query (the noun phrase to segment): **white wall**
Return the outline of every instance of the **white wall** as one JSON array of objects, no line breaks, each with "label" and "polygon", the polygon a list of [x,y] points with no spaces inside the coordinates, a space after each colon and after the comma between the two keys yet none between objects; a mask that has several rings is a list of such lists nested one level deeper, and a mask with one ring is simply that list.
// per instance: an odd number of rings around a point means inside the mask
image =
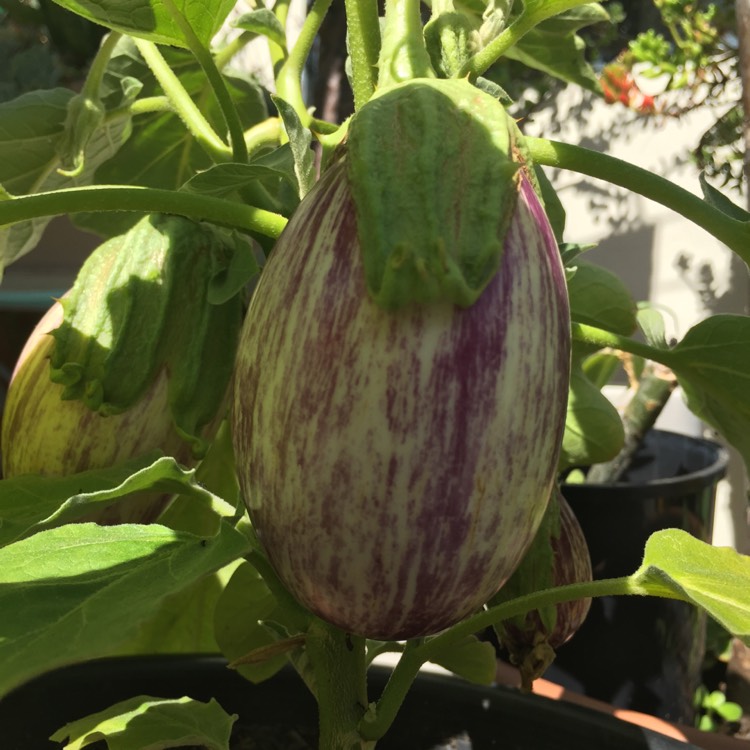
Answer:
[{"label": "white wall", "polygon": [[[670,336],[681,337],[697,321],[715,312],[746,312],[750,301],[750,284],[746,267],[726,247],[692,222],[649,200],[603,182],[574,173],[550,169],[549,174],[567,211],[566,242],[600,243],[586,258],[612,269],[621,276],[637,300],[649,300],[663,308]],[[572,86],[556,99],[555,104],[521,125],[526,132],[600,150],[662,175],[696,194],[701,194],[696,165],[689,160],[689,152],[723,107],[717,102],[715,111],[702,107],[678,119],[663,116],[643,117],[619,104],[611,105]],[[750,552],[747,518],[747,483],[742,462],[734,455],[728,481],[722,481],[717,497],[714,542]],[[675,402],[660,423],[661,427],[689,432],[695,427]],[[731,195],[736,202],[743,203],[743,196]]]}]

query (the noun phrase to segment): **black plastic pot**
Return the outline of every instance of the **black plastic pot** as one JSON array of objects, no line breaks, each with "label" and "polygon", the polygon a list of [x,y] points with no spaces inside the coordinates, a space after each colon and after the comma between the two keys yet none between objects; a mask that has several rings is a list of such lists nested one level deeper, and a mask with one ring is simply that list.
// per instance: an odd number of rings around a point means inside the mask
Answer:
[{"label": "black plastic pot", "polygon": [[[625,597],[595,599],[585,623],[572,639],[559,650],[557,658],[547,676],[569,688],[614,705],[650,713],[672,721],[692,723],[694,693],[700,682],[704,650],[705,614],[682,602],[651,598]],[[680,528],[707,542],[711,539],[716,484],[726,471],[728,456],[725,450],[714,442],[662,431],[652,431],[635,457],[632,467],[620,483],[610,485],[566,484],[561,488],[580,522],[590,549],[595,579],[629,575],[639,567],[647,538],[655,531],[667,528]]]},{"label": "black plastic pot", "polygon": [[[315,747],[316,710],[314,701],[295,672],[286,670],[257,687],[226,668],[222,658],[172,656],[103,660],[65,668],[31,681],[0,702],[0,735],[2,750],[44,750],[58,746],[45,739],[65,723],[140,693],[163,697],[179,697],[186,695],[205,701],[214,696],[226,710],[241,716],[236,725],[237,748],[261,748],[265,750],[304,750]],[[475,750],[603,750],[699,750],[692,746],[592,710],[502,688],[480,688],[440,674],[419,676],[387,738],[378,743],[379,750]],[[384,685],[390,671],[378,667],[372,669],[370,683],[372,695],[376,696]]]}]

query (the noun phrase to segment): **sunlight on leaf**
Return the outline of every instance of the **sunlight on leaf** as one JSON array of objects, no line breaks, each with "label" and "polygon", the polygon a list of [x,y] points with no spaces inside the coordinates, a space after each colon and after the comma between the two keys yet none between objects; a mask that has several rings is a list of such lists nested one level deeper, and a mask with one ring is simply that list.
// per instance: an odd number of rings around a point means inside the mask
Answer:
[{"label": "sunlight on leaf", "polygon": [[153,453],[116,466],[83,472],[65,477],[49,477],[30,475],[0,481],[0,547],[37,532],[66,524],[94,511],[99,510],[133,493],[152,490],[201,498],[227,516],[233,515],[234,509],[199,485],[195,478],[195,470],[186,470],[179,466],[173,458],[164,457],[156,458]]},{"label": "sunlight on leaf", "polygon": [[[245,562],[237,568],[218,601],[215,614],[215,637],[224,655],[231,661],[238,659],[253,651],[272,645],[278,640],[273,631],[264,625],[264,621],[272,621],[282,626],[285,621],[284,611],[261,577],[250,564]],[[239,666],[236,670],[250,681],[257,683],[273,676],[287,662],[283,652],[259,663]]]},{"label": "sunlight on leaf", "polygon": [[0,549],[0,688],[0,696],[38,674],[60,666],[116,653],[118,644],[135,631],[139,623],[152,615],[162,600],[243,555],[249,547],[246,537],[224,522],[215,537],[202,537],[174,531],[159,525],[142,526],[130,525],[103,527],[93,524],[73,524],[43,532]]},{"label": "sunlight on leaf", "polygon": [[[99,0],[93,3],[86,0],[55,0],[61,5],[71,11],[89,20],[112,29],[160,44],[184,47],[188,46],[184,35],[165,4],[156,0]],[[196,0],[173,0],[175,6],[187,20],[200,41],[207,47],[235,4],[235,0],[218,0],[218,2],[207,3]]]},{"label": "sunlight on leaf", "polygon": [[642,566],[632,577],[633,582],[647,594],[685,600],[702,608],[729,632],[750,645],[750,558],[728,547],[716,547],[701,541],[684,531],[676,529],[669,529],[653,534],[647,542]]},{"label": "sunlight on leaf", "polygon": [[54,733],[50,739],[57,742],[67,742],[64,750],[79,750],[105,739],[109,750],[159,750],[170,747],[195,746],[205,747],[209,750],[228,750],[231,729],[238,716],[227,714],[213,698],[206,704],[187,697],[169,700],[145,696],[137,696],[114,705],[105,710],[70,723]]},{"label": "sunlight on leaf", "polygon": [[474,636],[470,636],[465,639],[444,649],[436,658],[431,659],[431,661],[465,679],[478,685],[489,685],[493,683],[496,677],[497,666],[495,648],[491,643],[480,640]]},{"label": "sunlight on leaf", "polygon": [[[0,182],[9,194],[19,195],[92,184],[95,169],[113,155],[127,138],[130,131],[130,116],[123,114],[107,119],[90,134],[82,154],[84,168],[76,177],[65,176],[56,170],[63,164],[57,149],[65,134],[68,102],[74,97],[74,92],[66,89],[54,89],[46,91],[38,91],[23,95],[14,100],[0,104]],[[42,217],[0,228],[0,277],[5,267],[34,248],[52,217]]]},{"label": "sunlight on leaf", "polygon": [[671,352],[668,364],[672,367],[686,395],[689,407],[698,416],[716,429],[742,454],[746,467],[750,468],[750,370],[750,317],[738,315],[715,315],[692,327]]}]

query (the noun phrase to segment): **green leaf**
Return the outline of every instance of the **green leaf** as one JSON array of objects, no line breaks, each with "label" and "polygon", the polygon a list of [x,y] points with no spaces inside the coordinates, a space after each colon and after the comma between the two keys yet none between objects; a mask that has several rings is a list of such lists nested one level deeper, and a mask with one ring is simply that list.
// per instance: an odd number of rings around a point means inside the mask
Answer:
[{"label": "green leaf", "polygon": [[[286,633],[284,626],[287,621],[284,611],[259,574],[249,563],[243,562],[234,572],[218,601],[215,612],[215,636],[222,653],[231,661],[279,642],[276,632]],[[250,681],[257,683],[272,677],[286,662],[286,654],[280,653],[252,664],[245,664],[237,667],[237,671]],[[265,621],[276,623],[278,628],[270,628],[263,625]]]},{"label": "green leaf", "polygon": [[664,318],[661,312],[657,310],[648,303],[643,303],[638,306],[637,319],[638,325],[649,345],[656,348],[665,349],[669,347],[666,337],[666,332]]},{"label": "green leaf", "polygon": [[227,714],[213,698],[207,704],[187,697],[176,699],[164,699],[141,695],[116,704],[105,710],[70,723],[54,733],[50,739],[56,742],[67,742],[64,750],[79,750],[102,740],[106,740],[109,750],[161,750],[165,748],[188,746],[198,746],[214,750],[228,750],[232,726],[238,716]]},{"label": "green leaf", "polygon": [[698,725],[698,729],[704,732],[712,733],[717,731],[717,727],[715,723],[711,717],[707,715],[700,716],[700,719]]},{"label": "green leaf", "polygon": [[556,240],[561,244],[564,233],[566,217],[566,213],[563,205],[559,198],[557,192],[552,185],[546,173],[542,167],[535,165],[534,169],[538,184],[541,190],[545,211],[552,227]]},{"label": "green leaf", "polygon": [[242,514],[245,507],[240,492],[234,457],[231,432],[228,422],[224,421],[217,432],[206,456],[201,462],[196,471],[196,478],[204,488],[218,496]]},{"label": "green leaf", "polygon": [[300,199],[305,196],[315,182],[314,155],[311,147],[312,135],[309,129],[304,127],[297,113],[291,105],[277,95],[271,97],[278,110],[284,125],[294,159],[295,174],[297,179]]},{"label": "green leaf", "polygon": [[704,609],[727,630],[750,646],[750,558],[728,547],[715,547],[697,539],[684,530],[668,529],[653,534],[647,542],[642,566],[632,575],[633,584],[643,593],[688,601]]},{"label": "green leaf", "polygon": [[717,727],[715,723],[711,717],[707,715],[704,715],[700,717],[698,724],[698,730],[705,732],[712,733],[717,731]]},{"label": "green leaf", "polygon": [[568,287],[570,300],[571,318],[577,322],[595,326],[622,335],[631,335],[637,328],[636,305],[627,288],[617,275],[602,267],[578,260],[575,274],[568,282]]},{"label": "green leaf", "polygon": [[[92,184],[95,169],[116,153],[130,132],[130,118],[126,113],[104,119],[99,127],[90,132],[81,156],[83,168],[74,178],[56,171],[64,165],[57,149],[64,139],[68,105],[75,93],[66,89],[54,89],[26,94],[14,100],[0,104],[0,183],[8,194],[27,194]],[[38,242],[51,217],[43,217],[0,228],[0,278],[4,267],[33,249]],[[118,103],[123,103],[123,92],[120,88],[114,97]]]},{"label": "green leaf", "polygon": [[[94,22],[125,34],[170,46],[187,47],[188,45],[184,35],[168,9],[168,3],[157,0],[100,0],[93,2],[87,0],[55,0],[63,7]],[[172,0],[176,8],[186,18],[199,40],[207,47],[235,4],[235,0],[214,0],[208,3],[197,0]]]},{"label": "green leaf", "polygon": [[741,221],[746,222],[750,221],[750,212],[735,203],[709,183],[706,178],[703,171],[699,177],[701,187],[705,201],[714,207],[725,213],[728,217]]},{"label": "green leaf", "polygon": [[[213,275],[210,280],[207,289],[207,302],[212,305],[223,305],[241,293],[248,283],[260,273],[260,268],[252,242],[250,239],[237,233],[232,233],[231,238],[234,247],[228,264]],[[257,254],[262,256],[262,251],[258,250]]]},{"label": "green leaf", "polygon": [[580,28],[591,23],[609,20],[609,15],[600,3],[589,0],[522,0],[523,15],[541,19],[558,18],[562,16],[572,15],[574,18],[578,13],[582,17],[589,16],[590,21],[575,28]]},{"label": "green leaf", "polygon": [[497,660],[494,646],[490,642],[481,641],[474,636],[468,636],[463,640],[449,646],[438,654],[432,661],[442,667],[471,682],[482,685],[490,685],[496,680]]},{"label": "green leaf", "polygon": [[266,8],[262,8],[242,15],[234,22],[234,26],[266,37],[284,50],[286,49],[286,34],[284,28],[278,19],[272,11]]},{"label": "green leaf", "polygon": [[93,524],[74,524],[42,532],[0,549],[0,679],[0,696],[35,676],[60,666],[116,653],[118,646],[135,632],[139,623],[153,615],[162,600],[245,554],[248,548],[246,537],[224,522],[218,534],[209,538],[174,531],[159,525],[126,525],[103,527]]},{"label": "green leaf", "polygon": [[[575,272],[576,268],[573,264],[580,255],[596,247],[598,245],[589,243],[585,244],[581,243],[561,243],[559,247],[564,266],[566,266],[566,272],[567,271]],[[567,268],[569,265],[572,268]]]},{"label": "green leaf", "polygon": [[[589,90],[600,92],[600,85],[597,76],[585,58],[585,42],[575,33],[580,29],[593,24],[609,20],[609,15],[599,3],[589,3],[583,4],[555,15],[553,2],[544,1],[544,15],[548,18],[521,38],[519,43],[506,52],[507,57],[514,59],[532,68],[543,72],[570,83],[575,83]],[[526,3],[526,12],[535,14],[542,8],[542,4]]]},{"label": "green leaf", "polygon": [[674,371],[685,393],[689,407],[696,415],[714,427],[742,454],[746,466],[750,468],[750,357],[750,316],[721,314],[710,317],[690,329],[682,340],[671,350],[669,359],[665,361]]},{"label": "green leaf", "polygon": [[582,368],[585,375],[597,389],[601,389],[610,382],[616,371],[620,368],[621,364],[620,358],[617,354],[606,351],[600,351],[584,359],[582,363]]},{"label": "green leaf", "polygon": [[[558,33],[573,33],[594,24],[611,22],[610,14],[601,3],[588,1],[579,3],[575,7],[571,7],[569,2],[564,3],[569,7],[539,24],[541,28],[554,30]],[[554,1],[544,0],[538,7],[544,6],[546,12],[553,7]],[[527,2],[527,10],[535,4]]]},{"label": "green leaf", "polygon": [[740,721],[744,713],[743,707],[736,703],[726,700],[714,708],[716,712],[724,721],[732,723]]},{"label": "green leaf", "polygon": [[529,67],[540,71],[569,83],[573,83],[591,91],[599,92],[600,84],[593,70],[585,60],[585,44],[581,38],[576,35],[562,37],[536,29],[525,35],[519,44],[506,51],[506,57],[513,59]]},{"label": "green leaf", "polygon": [[715,690],[705,696],[702,704],[704,708],[714,710],[718,708],[726,702],[726,696],[720,690]]},{"label": "green leaf", "polygon": [[214,634],[214,609],[237,563],[233,562],[219,571],[201,578],[191,585],[174,594],[167,596],[159,605],[153,616],[139,624],[132,637],[123,642],[117,650],[117,655],[169,653],[220,653]]},{"label": "green leaf", "polygon": [[584,374],[579,363],[580,359],[575,357],[572,369],[566,419],[560,458],[560,468],[564,469],[574,466],[585,466],[610,460],[620,452],[624,442],[624,433],[622,421],[615,408]]},{"label": "green leaf", "polygon": [[191,177],[180,189],[218,197],[225,197],[250,185],[269,179],[275,180],[280,179],[290,180],[293,176],[288,173],[264,164],[251,162],[247,164],[228,163],[216,165]]},{"label": "green leaf", "polygon": [[[179,189],[195,174],[211,167],[213,162],[191,135],[180,118],[171,111],[162,112],[142,113],[133,120],[132,134],[115,158],[103,164],[96,174],[96,184],[130,184],[167,189]],[[142,86],[142,97],[163,96],[163,91],[139,53],[132,39],[126,38],[119,42],[105,74],[102,97],[109,110],[111,93],[118,91],[129,81],[137,80]],[[194,58],[183,49],[162,49],[163,56],[191,97],[219,133],[224,128],[222,115],[203,72]],[[239,112],[243,127],[248,128],[266,119],[268,115],[262,92],[256,81],[237,75],[223,75],[232,99]],[[77,225],[105,237],[110,237],[125,232],[141,218],[138,214],[124,212],[78,213],[74,218]]]},{"label": "green leaf", "polygon": [[[46,529],[57,527],[75,520],[95,510],[99,510],[128,496],[145,490],[188,495],[194,498],[203,498],[206,503],[223,502],[199,485],[195,478],[195,470],[185,470],[178,465],[173,458],[163,457],[156,459],[153,453],[113,467],[88,471],[64,477],[48,477],[29,475],[0,481],[0,547]],[[215,533],[218,520],[216,515],[211,533]]]}]

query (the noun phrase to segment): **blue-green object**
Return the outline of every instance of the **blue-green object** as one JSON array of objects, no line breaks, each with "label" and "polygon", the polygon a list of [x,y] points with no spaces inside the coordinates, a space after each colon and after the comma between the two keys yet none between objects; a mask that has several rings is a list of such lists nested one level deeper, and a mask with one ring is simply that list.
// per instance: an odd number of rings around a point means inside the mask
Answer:
[{"label": "blue-green object", "polygon": [[22,290],[16,290],[8,289],[4,290],[0,287],[0,311],[5,310],[14,310],[45,311],[52,305],[54,301],[62,296],[66,290],[60,288],[54,289]]}]

